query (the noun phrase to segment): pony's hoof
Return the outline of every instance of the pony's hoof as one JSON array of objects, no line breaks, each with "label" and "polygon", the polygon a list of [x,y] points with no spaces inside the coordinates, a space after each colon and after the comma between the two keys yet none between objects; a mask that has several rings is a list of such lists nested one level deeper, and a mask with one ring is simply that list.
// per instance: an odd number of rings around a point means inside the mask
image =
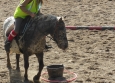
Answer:
[{"label": "pony's hoof", "polygon": [[33,82],[28,80],[24,80],[24,83],[33,83]]},{"label": "pony's hoof", "polygon": [[8,69],[12,69],[12,67],[8,66],[7,67]]},{"label": "pony's hoof", "polygon": [[12,68],[10,64],[7,64],[7,68],[9,69],[13,69]]},{"label": "pony's hoof", "polygon": [[17,71],[20,72],[20,68],[16,68]]},{"label": "pony's hoof", "polygon": [[34,82],[35,83],[40,83],[38,76],[34,76],[33,80]]},{"label": "pony's hoof", "polygon": [[40,83],[40,81],[34,80],[34,83]]}]

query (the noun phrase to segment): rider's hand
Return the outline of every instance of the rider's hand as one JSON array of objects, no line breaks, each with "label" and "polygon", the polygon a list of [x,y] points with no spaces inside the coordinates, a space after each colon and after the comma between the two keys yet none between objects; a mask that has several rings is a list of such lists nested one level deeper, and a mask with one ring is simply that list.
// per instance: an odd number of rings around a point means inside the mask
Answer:
[{"label": "rider's hand", "polygon": [[30,14],[31,17],[35,17],[37,15],[33,13]]}]

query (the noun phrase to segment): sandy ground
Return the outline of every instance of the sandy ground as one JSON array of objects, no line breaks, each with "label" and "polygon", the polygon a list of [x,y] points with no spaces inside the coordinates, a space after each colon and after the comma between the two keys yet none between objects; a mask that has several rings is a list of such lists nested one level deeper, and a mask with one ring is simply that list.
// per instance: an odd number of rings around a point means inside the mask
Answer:
[{"label": "sandy ground", "polygon": [[[69,45],[68,49],[64,52],[57,47],[55,43],[51,40],[50,42],[48,39],[48,43],[54,47],[47,52],[45,52],[44,61],[45,67],[43,71],[44,73],[46,70],[46,66],[53,64],[62,64],[64,65],[66,70],[76,73],[78,76],[76,80],[71,83],[115,83],[115,31],[113,30],[106,30],[102,31],[92,30],[67,30],[67,34]],[[48,0],[48,2],[45,2],[43,6],[42,7],[41,12],[45,14],[53,14],[53,15],[66,17],[65,22],[66,26],[114,26],[115,24],[115,1],[113,0]],[[23,61],[23,57],[21,56],[20,62],[21,72],[17,72],[15,69],[16,62],[15,58],[15,54],[14,54],[10,56],[13,70],[10,73],[6,66],[6,54],[4,50],[4,44],[2,32],[3,31],[2,26],[4,21],[7,17],[12,16],[15,9],[15,8],[19,2],[20,1],[14,0],[0,0],[0,32],[1,30],[0,37],[0,83],[23,83],[23,76],[24,72]],[[29,73],[29,79],[32,80],[33,76],[37,73],[38,69],[38,65],[36,57],[33,55],[34,56],[30,56],[30,65],[28,75]],[[45,81],[41,80],[41,83],[46,83]]]}]

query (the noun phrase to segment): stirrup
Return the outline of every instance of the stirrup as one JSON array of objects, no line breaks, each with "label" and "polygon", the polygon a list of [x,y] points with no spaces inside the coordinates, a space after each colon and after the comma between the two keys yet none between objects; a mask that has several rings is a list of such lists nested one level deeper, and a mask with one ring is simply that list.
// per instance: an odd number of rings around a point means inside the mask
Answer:
[{"label": "stirrup", "polygon": [[45,49],[48,49],[53,47],[49,45],[45,45]]}]

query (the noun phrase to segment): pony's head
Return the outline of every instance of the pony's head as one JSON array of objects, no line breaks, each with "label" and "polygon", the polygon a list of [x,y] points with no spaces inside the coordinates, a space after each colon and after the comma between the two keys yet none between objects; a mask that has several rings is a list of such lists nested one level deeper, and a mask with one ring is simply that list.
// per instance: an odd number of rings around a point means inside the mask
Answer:
[{"label": "pony's head", "polygon": [[54,41],[57,43],[58,47],[64,50],[68,47],[68,43],[67,39],[66,32],[65,24],[62,17],[57,17],[57,21],[54,27],[53,28],[52,32],[51,30],[51,35]]}]

